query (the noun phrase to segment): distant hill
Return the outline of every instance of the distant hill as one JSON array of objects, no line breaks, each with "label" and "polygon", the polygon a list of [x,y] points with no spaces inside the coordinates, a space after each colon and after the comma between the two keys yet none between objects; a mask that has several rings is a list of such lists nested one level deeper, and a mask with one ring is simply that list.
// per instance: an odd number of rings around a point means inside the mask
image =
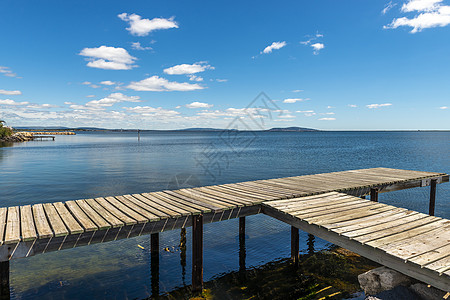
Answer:
[{"label": "distant hill", "polygon": [[[137,129],[110,129],[91,127],[80,127],[76,128],[62,127],[52,126],[48,127],[42,126],[30,126],[26,127],[13,127],[17,130],[56,130],[62,130],[67,131],[65,130],[78,131],[111,131],[118,132],[116,131],[130,132],[137,131]],[[228,131],[226,130],[233,131],[240,131],[236,129],[230,129],[208,128],[187,128],[185,129],[161,130],[139,130],[143,132],[146,131],[155,131],[168,132],[168,131],[172,132],[176,131],[199,132],[211,132]],[[306,132],[317,131],[319,130],[309,128],[295,127],[287,127],[285,128],[273,128],[266,130],[254,130],[257,131],[282,132]]]},{"label": "distant hill", "polygon": [[318,130],[309,128],[295,127],[288,127],[284,128],[272,128],[268,130],[264,130],[266,131],[277,132],[287,132],[285,131],[294,132],[303,132],[320,131]]}]

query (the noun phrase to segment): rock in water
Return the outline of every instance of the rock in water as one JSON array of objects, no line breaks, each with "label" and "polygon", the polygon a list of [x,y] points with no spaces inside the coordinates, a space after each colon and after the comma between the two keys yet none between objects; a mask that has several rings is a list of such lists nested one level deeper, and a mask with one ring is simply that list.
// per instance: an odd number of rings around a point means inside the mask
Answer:
[{"label": "rock in water", "polygon": [[363,289],[366,295],[374,295],[383,291],[390,290],[400,285],[406,286],[411,284],[413,281],[413,279],[394,270],[390,269],[386,267],[380,267],[359,275],[358,276],[358,280],[362,289]]}]

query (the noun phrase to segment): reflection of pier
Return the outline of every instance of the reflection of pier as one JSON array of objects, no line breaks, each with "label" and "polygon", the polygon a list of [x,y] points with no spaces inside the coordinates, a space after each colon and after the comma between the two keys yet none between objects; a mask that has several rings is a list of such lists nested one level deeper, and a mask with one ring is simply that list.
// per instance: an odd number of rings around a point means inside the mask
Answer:
[{"label": "reflection of pier", "polygon": [[[0,294],[9,297],[9,260],[49,252],[143,235],[151,235],[152,294],[159,295],[159,233],[167,230],[182,229],[180,248],[186,247],[186,236],[184,228],[192,226],[192,290],[201,290],[203,285],[203,224],[239,218],[239,271],[245,271],[245,216],[264,213],[291,225],[291,255],[295,265],[299,262],[299,229],[341,246],[412,277],[444,290],[450,286],[450,262],[448,241],[450,229],[449,220],[433,217],[437,183],[449,182],[448,174],[378,168],[246,182],[177,190],[51,203],[0,208]],[[377,202],[379,193],[424,186],[431,186],[429,212],[430,216]],[[313,251],[314,238],[311,234],[308,239],[308,250]],[[180,257],[183,268],[186,264],[185,250]],[[369,194],[371,201],[360,198]]]},{"label": "reflection of pier", "polygon": [[32,139],[35,140],[39,140],[41,141],[46,140],[50,140],[50,139],[54,141],[55,140],[55,136],[43,135],[33,135]]}]

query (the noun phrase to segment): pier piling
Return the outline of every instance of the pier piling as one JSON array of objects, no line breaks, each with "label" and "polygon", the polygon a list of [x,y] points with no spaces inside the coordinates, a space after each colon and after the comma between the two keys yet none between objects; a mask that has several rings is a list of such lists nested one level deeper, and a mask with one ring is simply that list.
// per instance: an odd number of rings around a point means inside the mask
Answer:
[{"label": "pier piling", "polygon": [[299,257],[299,229],[293,226],[291,226],[291,258],[295,267],[298,267]]},{"label": "pier piling", "polygon": [[378,202],[378,188],[371,188],[370,193],[370,200],[376,202]]},{"label": "pier piling", "polygon": [[432,179],[430,185],[430,195],[429,210],[429,214],[430,216],[434,216],[435,212],[435,208],[436,190],[437,181],[436,179]]},{"label": "pier piling", "polygon": [[240,217],[239,220],[239,270],[241,273],[245,272],[246,266],[246,258],[245,239],[245,217]]},{"label": "pier piling", "polygon": [[7,261],[0,262],[0,298],[1,300],[5,300],[10,299],[10,295],[9,276],[9,264],[10,266],[9,260]]},{"label": "pier piling", "polygon": [[203,288],[203,215],[199,214],[193,216],[192,227],[192,290],[195,292],[201,291]]},{"label": "pier piling", "polygon": [[153,298],[157,298],[159,294],[159,233],[155,233],[151,234],[151,284],[152,296]]}]

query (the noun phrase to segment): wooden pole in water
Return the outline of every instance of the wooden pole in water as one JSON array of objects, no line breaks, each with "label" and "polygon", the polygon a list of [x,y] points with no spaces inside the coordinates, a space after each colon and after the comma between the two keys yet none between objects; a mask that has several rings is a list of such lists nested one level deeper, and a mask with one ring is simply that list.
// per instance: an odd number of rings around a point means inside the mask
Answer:
[{"label": "wooden pole in water", "polygon": [[195,292],[202,291],[203,287],[203,215],[194,215],[192,223],[192,290]]},{"label": "wooden pole in water", "polygon": [[140,130],[139,129],[137,130],[138,136],[138,141],[140,141]]},{"label": "wooden pole in water", "polygon": [[293,226],[291,226],[291,258],[293,262],[295,267],[299,266],[298,265],[299,259],[299,229]]},{"label": "wooden pole in water", "polygon": [[159,233],[155,233],[151,234],[151,283],[152,297],[154,298],[158,297],[159,293]]},{"label": "wooden pole in water", "polygon": [[245,272],[246,266],[246,258],[245,239],[245,217],[240,217],[239,220],[239,270],[241,273]]},{"label": "wooden pole in water", "polygon": [[378,188],[371,188],[370,193],[370,200],[376,202],[378,202]]},{"label": "wooden pole in water", "polygon": [[9,261],[6,261],[0,262],[0,299],[10,299],[10,295],[9,276],[9,270],[10,266]]},{"label": "wooden pole in water", "polygon": [[435,179],[431,180],[430,189],[430,195],[429,210],[429,214],[430,216],[434,216],[435,214],[435,207],[436,193],[436,189],[437,181],[438,180]]}]

